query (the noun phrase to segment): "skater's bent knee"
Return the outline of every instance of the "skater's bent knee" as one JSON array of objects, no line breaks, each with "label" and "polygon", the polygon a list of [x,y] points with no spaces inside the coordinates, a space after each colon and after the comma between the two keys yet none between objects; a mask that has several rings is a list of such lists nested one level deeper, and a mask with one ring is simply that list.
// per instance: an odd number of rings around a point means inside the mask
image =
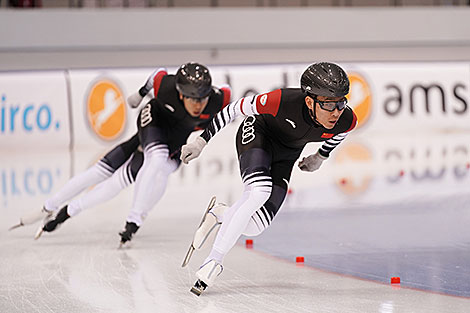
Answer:
[{"label": "skater's bent knee", "polygon": [[267,184],[263,186],[254,186],[250,189],[249,194],[249,199],[252,201],[256,202],[260,206],[266,202],[269,198],[271,194],[272,190],[272,187]]}]

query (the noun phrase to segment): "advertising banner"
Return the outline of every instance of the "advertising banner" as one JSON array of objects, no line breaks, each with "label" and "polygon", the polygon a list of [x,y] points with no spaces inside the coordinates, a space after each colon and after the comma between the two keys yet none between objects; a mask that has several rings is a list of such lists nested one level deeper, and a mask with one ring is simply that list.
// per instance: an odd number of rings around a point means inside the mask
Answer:
[{"label": "advertising banner", "polygon": [[74,147],[79,149],[86,147],[95,147],[99,148],[111,146],[133,135],[136,131],[136,120],[137,110],[132,110],[127,104],[126,100],[129,94],[138,90],[151,72],[139,70],[76,70],[70,71],[71,91],[71,100],[73,111],[73,129]]},{"label": "advertising banner", "polygon": [[[412,197],[449,196],[464,192],[470,178],[469,114],[468,105],[470,98],[470,64],[463,63],[447,63],[343,64],[350,78],[351,90],[348,99],[358,118],[358,127],[331,155],[318,172],[312,173],[301,172],[295,165],[284,209],[322,209],[334,206],[377,205],[399,201]],[[32,168],[33,161],[11,155],[2,170],[2,189],[3,201],[16,201],[20,193],[45,198],[67,180],[67,176],[79,173],[94,163],[113,147],[136,133],[136,120],[139,109],[130,109],[126,102],[127,97],[141,87],[155,68],[130,69],[0,73],[0,141],[3,152],[11,148],[21,156],[24,148],[31,148],[38,152],[53,147],[73,148],[71,154],[64,153],[60,169],[52,168],[44,172],[43,168]],[[235,135],[241,119],[230,124],[213,138],[200,157],[187,166],[183,164],[170,178],[167,190],[159,205],[166,208],[180,207],[190,199],[193,207],[204,207],[210,196],[217,195],[224,202],[231,203],[240,197],[243,186],[240,178],[235,143]],[[233,100],[253,94],[267,92],[277,88],[298,87],[300,76],[308,64],[282,65],[210,66],[214,86],[231,85]],[[315,152],[321,143],[309,143],[303,151],[302,157]],[[180,211],[163,211],[173,215],[188,212],[185,208]],[[175,73],[177,68],[167,68],[170,74]],[[145,103],[154,95],[150,94],[141,103]],[[200,133],[196,132],[191,135],[190,140]]]},{"label": "advertising banner", "polygon": [[[0,209],[3,215],[10,216],[14,216],[18,218],[34,209],[40,210],[45,200],[65,184],[71,176],[71,157],[70,152],[66,149],[59,149],[39,150],[27,153],[13,150],[11,151],[3,151],[0,155]],[[1,219],[0,223],[3,228],[12,226],[13,220]]]},{"label": "advertising banner", "polygon": [[[340,64],[347,72],[350,79],[350,93],[347,97],[350,105],[358,117],[358,129],[393,134],[400,133],[405,134],[411,131],[425,132],[434,131],[455,131],[470,130],[470,114],[468,106],[470,99],[470,64],[463,62],[459,63],[368,63]],[[233,90],[233,100],[255,93],[261,93],[273,90],[277,88],[299,87],[300,76],[309,64],[297,64],[295,65],[282,65],[211,67],[211,70],[221,82],[229,84]]]},{"label": "advertising banner", "polygon": [[468,185],[470,181],[470,148],[469,133],[461,134],[441,134],[430,137],[425,134],[414,134],[406,137],[402,136],[370,136],[362,134],[357,135],[351,134],[333,153],[317,172],[311,173],[302,172],[297,169],[293,171],[291,189],[286,207],[298,209],[322,209],[344,205],[350,208],[358,206],[373,209],[385,204],[392,204],[400,206],[400,203],[425,200],[430,201],[435,198],[444,198],[468,193]]},{"label": "advertising banner", "polygon": [[68,147],[70,142],[70,130],[66,80],[63,71],[43,72],[0,72],[0,145],[2,149],[10,148],[33,149],[46,149],[54,147]]},{"label": "advertising banner", "polygon": [[[11,72],[0,73],[1,104],[0,135],[2,146],[25,146],[40,142],[46,146],[99,147],[108,147],[132,135],[137,130],[135,125],[138,109],[130,109],[126,103],[127,97],[141,87],[155,68],[102,70],[75,70],[64,72]],[[392,134],[406,134],[412,132],[449,132],[470,130],[470,115],[468,106],[470,99],[470,66],[467,62],[454,63],[366,63],[342,64],[348,73],[351,85],[348,101],[358,117],[356,132],[362,131]],[[277,88],[298,87],[300,76],[308,64],[277,65],[216,66],[210,67],[214,86],[230,85],[232,89],[232,100],[253,94],[267,92]],[[174,74],[178,68],[170,67],[167,72]],[[72,108],[71,121],[68,112],[68,104]],[[53,135],[54,140],[40,141]],[[149,101],[152,94],[142,102]]]},{"label": "advertising banner", "polygon": [[422,63],[362,64],[346,65],[351,82],[350,103],[357,113],[361,128],[376,132],[383,132],[392,135],[398,133],[406,134],[412,132],[442,132],[470,130],[470,114],[468,106],[470,99],[470,65],[466,63]]}]

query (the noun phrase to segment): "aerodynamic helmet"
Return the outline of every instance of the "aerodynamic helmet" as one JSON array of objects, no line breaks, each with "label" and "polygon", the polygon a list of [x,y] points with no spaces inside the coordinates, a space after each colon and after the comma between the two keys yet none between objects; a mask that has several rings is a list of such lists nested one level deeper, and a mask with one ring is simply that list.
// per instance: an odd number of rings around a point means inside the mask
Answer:
[{"label": "aerodynamic helmet", "polygon": [[315,63],[309,66],[304,72],[301,77],[301,89],[306,93],[317,96],[334,97],[341,97],[346,96],[349,92],[350,82],[349,84],[349,79],[345,71],[339,66],[335,64],[327,62],[321,62],[319,63]]},{"label": "aerodynamic helmet", "polygon": [[211,76],[208,69],[203,65],[196,63],[191,62],[182,65],[178,70],[175,77],[176,87],[179,93],[186,97],[195,98],[203,98],[207,97],[210,93],[212,89],[212,81]]}]

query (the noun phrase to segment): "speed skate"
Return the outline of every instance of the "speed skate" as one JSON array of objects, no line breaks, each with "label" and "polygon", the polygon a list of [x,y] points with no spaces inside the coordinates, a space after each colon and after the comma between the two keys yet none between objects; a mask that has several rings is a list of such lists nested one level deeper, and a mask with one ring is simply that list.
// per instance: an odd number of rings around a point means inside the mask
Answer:
[{"label": "speed skate", "polygon": [[215,229],[222,223],[222,217],[227,206],[222,203],[215,204],[215,196],[210,200],[206,210],[199,225],[193,238],[193,242],[192,242],[181,266],[184,267],[187,265],[193,254],[194,250],[199,250],[212,232]]},{"label": "speed skate", "polygon": [[210,260],[203,264],[200,268],[196,273],[196,276],[198,279],[194,285],[190,290],[194,295],[200,296],[204,292],[207,287],[212,285],[217,277],[221,274],[223,270],[223,266],[215,260]]},{"label": "speed skate", "polygon": [[51,215],[52,217],[52,212],[47,211],[44,206],[40,209],[35,209],[29,212],[28,213],[21,217],[19,223],[9,228],[10,231],[17,228],[27,225],[35,224],[36,223],[42,220],[47,220]]},{"label": "speed skate", "polygon": [[199,249],[200,249],[202,245],[209,235],[212,230],[217,224],[213,226],[205,236],[202,241],[198,240],[199,238],[198,233],[201,228],[202,224],[206,221],[206,218],[208,215],[213,216],[210,214],[208,214],[210,210],[214,207],[216,198],[216,196],[212,197],[202,218],[201,222],[197,228],[196,233],[194,236],[193,240],[190,245],[182,264],[181,267],[185,267],[189,262],[190,259],[193,254],[194,250]]}]

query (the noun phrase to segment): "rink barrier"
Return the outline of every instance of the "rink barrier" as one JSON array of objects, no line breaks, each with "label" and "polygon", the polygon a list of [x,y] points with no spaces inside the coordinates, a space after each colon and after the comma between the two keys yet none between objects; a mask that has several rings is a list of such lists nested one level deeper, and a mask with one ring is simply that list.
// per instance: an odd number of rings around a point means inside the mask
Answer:
[{"label": "rink barrier", "polygon": [[[336,207],[347,200],[350,206],[365,203],[380,204],[408,197],[450,195],[465,191],[470,179],[470,144],[468,140],[470,88],[470,62],[450,62],[446,63],[364,63],[342,64],[351,76],[350,104],[358,115],[359,125],[349,138],[335,150],[319,171],[312,174],[294,169],[284,210]],[[138,110],[129,109],[124,103],[128,95],[138,90],[153,69],[105,69],[17,72],[0,72],[0,145],[2,149],[2,164],[0,171],[3,201],[15,201],[20,194],[42,199],[62,185],[70,176],[83,170],[95,162],[112,146],[134,134]],[[172,176],[162,204],[172,208],[180,197],[180,188],[184,188],[196,203],[204,204],[214,194],[228,204],[237,199],[241,191],[238,163],[235,148],[235,136],[239,121],[235,121],[218,134],[204,150],[203,155],[189,166],[183,166]],[[230,84],[233,92],[232,100],[255,93],[260,93],[277,88],[297,86],[299,77],[308,64],[281,64],[277,65],[215,66],[210,68],[215,85]],[[34,166],[26,153],[21,159],[8,157],[11,152],[28,150],[36,151],[29,157],[36,159],[38,150],[57,154],[56,150],[72,150],[64,154],[63,163],[46,158]],[[418,186],[433,186],[435,194],[420,194]],[[308,144],[301,156],[311,154],[318,148],[318,144]],[[107,100],[111,108],[99,115]],[[171,74],[177,68],[168,68]],[[311,193],[312,188],[316,188],[317,193]]]},{"label": "rink barrier", "polygon": [[[135,122],[138,111],[130,109],[126,104],[126,97],[140,88],[153,68],[141,69],[119,69],[13,72],[0,72],[0,131],[2,147],[33,147],[37,145],[44,148],[58,147],[87,148],[110,146],[132,135],[136,130]],[[364,63],[342,64],[350,74],[351,86],[349,102],[358,116],[358,130],[377,133],[398,133],[448,131],[470,131],[469,115],[470,87],[470,62],[447,62],[442,63]],[[232,100],[255,93],[260,93],[282,87],[296,87],[302,72],[308,64],[280,64],[276,65],[216,66],[210,67],[215,85],[231,84],[233,91]],[[177,68],[169,68],[171,74]]]}]

